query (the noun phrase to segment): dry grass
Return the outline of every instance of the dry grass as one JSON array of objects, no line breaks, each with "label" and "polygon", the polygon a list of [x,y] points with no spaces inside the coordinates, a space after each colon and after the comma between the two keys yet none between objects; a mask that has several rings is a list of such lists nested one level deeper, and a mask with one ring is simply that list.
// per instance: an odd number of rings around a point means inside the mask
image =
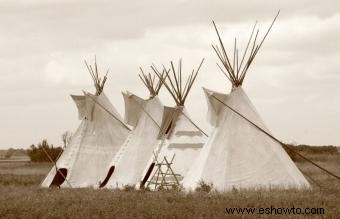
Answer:
[{"label": "dry grass", "polygon": [[228,216],[225,211],[225,207],[268,207],[272,206],[281,207],[323,207],[328,215],[339,215],[336,202],[340,194],[326,191],[318,190],[312,192],[308,190],[303,191],[289,190],[284,192],[280,190],[264,191],[248,191],[221,193],[194,193],[186,194],[179,192],[152,192],[132,191],[128,192],[122,191],[82,189],[71,190],[67,189],[57,189],[51,190],[38,188],[34,186],[24,187],[9,186],[5,187],[0,187],[0,190],[4,195],[0,197],[0,217],[15,217],[19,216],[24,218],[31,217],[76,218],[101,217],[111,218],[114,216],[121,218],[129,217],[134,218],[142,215],[144,217],[149,218],[153,217],[157,218],[166,217],[180,218],[184,217],[193,218],[201,217],[212,218],[219,218]]},{"label": "dry grass", "polygon": [[46,175],[52,166],[52,164],[50,163],[40,163],[22,162],[18,162],[8,161],[4,162],[0,161],[0,174],[5,174],[24,175]]},{"label": "dry grass", "polygon": [[[170,192],[153,192],[130,190],[132,191],[80,189],[41,189],[38,185],[50,167],[49,164],[36,165],[32,164],[6,164],[0,163],[0,218],[108,218],[230,218],[224,208],[229,207],[298,207],[302,208],[309,207],[321,207],[325,209],[325,217],[336,217],[340,215],[340,183],[311,166],[307,162],[297,163],[301,169],[316,180],[322,187],[316,187],[312,190],[286,190],[274,189],[269,191],[259,190],[238,190],[222,193],[212,192],[208,193],[204,192],[185,193],[176,191]],[[318,164],[322,165],[340,175],[340,155],[318,155],[317,159]],[[273,218],[273,215],[266,215]]]},{"label": "dry grass", "polygon": [[51,167],[51,163],[31,163],[27,162],[1,161],[0,164],[0,186],[24,186],[39,185],[41,181]]}]

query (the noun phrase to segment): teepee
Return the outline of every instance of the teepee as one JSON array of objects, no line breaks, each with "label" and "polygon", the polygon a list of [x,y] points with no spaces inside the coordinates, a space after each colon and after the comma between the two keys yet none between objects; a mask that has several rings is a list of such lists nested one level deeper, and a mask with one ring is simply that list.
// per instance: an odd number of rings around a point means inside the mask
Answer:
[{"label": "teepee", "polygon": [[157,138],[159,132],[163,111],[163,105],[157,95],[163,84],[163,81],[167,74],[165,70],[161,73],[159,81],[157,75],[145,74],[141,68],[141,73],[139,76],[141,80],[148,90],[150,95],[148,99],[143,99],[129,92],[123,93],[125,104],[125,121],[130,125],[134,127],[129,136],[123,145],[119,153],[115,156],[110,165],[108,174],[107,176],[101,185],[101,187],[105,186],[109,188],[120,187],[127,185],[133,186],[139,184],[142,180],[143,172],[149,161],[151,155],[159,142]]},{"label": "teepee", "polygon": [[99,76],[96,61],[94,67],[85,63],[93,79],[96,90],[95,95],[85,92],[81,96],[71,95],[71,96],[77,106],[81,123],[72,138],[70,142],[64,150],[62,154],[44,180],[40,186],[45,187],[60,186],[65,187],[82,187],[97,186],[100,180],[106,176],[106,168],[125,140],[129,133],[129,129],[122,121],[121,117],[103,92],[104,86],[107,78],[105,74],[102,80]]},{"label": "teepee", "polygon": [[[190,119],[184,105],[187,97],[192,87],[204,60],[204,58],[196,71],[193,71],[184,84],[182,78],[182,63],[180,59],[178,68],[178,72],[176,72],[173,62],[171,62],[171,67],[172,75],[170,72],[165,82],[164,80],[164,85],[176,103],[176,107],[164,107],[164,110],[158,138],[162,141],[152,156],[153,163],[157,160],[161,161],[165,158],[172,161],[171,169],[178,178],[174,180],[181,182],[183,178],[186,174],[195,158],[204,144],[207,138],[206,134]],[[156,167],[152,171],[148,170],[148,174],[145,178],[149,177],[148,182],[154,180],[152,176],[155,176]],[[167,179],[170,181],[175,179]]]},{"label": "teepee", "polygon": [[[215,24],[214,25],[219,40],[220,46],[212,46],[224,67],[219,67],[232,84],[232,89],[229,95],[205,89],[204,90],[208,104],[208,120],[214,127],[213,131],[204,147],[184,180],[183,185],[186,189],[194,189],[200,181],[213,185],[213,188],[221,191],[236,188],[268,188],[273,187],[288,188],[292,187],[296,188],[309,187],[309,183],[279,143],[274,140],[259,114],[243,89],[242,86],[246,73],[275,21],[278,14],[261,41],[257,45],[258,29],[253,39],[255,25],[241,60],[239,61],[238,51],[235,40],[234,48],[233,63],[227,53]],[[250,53],[248,53],[249,44],[251,48]]]}]

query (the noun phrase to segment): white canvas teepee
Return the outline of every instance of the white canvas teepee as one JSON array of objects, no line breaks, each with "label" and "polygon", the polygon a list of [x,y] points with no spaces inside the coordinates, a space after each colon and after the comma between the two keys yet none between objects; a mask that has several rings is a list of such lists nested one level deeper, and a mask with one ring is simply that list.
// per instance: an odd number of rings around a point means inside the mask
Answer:
[{"label": "white canvas teepee", "polygon": [[[194,71],[187,80],[185,87],[182,83],[181,61],[180,60],[179,72],[176,73],[173,63],[171,61],[172,73],[168,75],[168,80],[163,83],[172,96],[176,103],[176,107],[166,107],[165,106],[158,138],[162,141],[155,153],[157,160],[162,161],[165,156],[169,162],[175,154],[171,167],[173,171],[177,175],[177,179],[180,184],[186,174],[195,158],[206,141],[206,134],[197,126],[193,122],[190,118],[184,106],[185,101],[196,78],[199,70],[204,60],[203,59],[196,72]],[[156,168],[150,175],[149,181],[152,181],[151,177],[155,175]]]},{"label": "white canvas teepee", "polygon": [[142,70],[142,75],[139,75],[143,83],[148,89],[150,93],[150,97],[145,100],[137,96],[127,92],[124,96],[126,111],[125,118],[129,125],[135,126],[133,130],[126,141],[123,145],[121,150],[112,161],[110,165],[111,171],[101,186],[101,187],[105,186],[110,188],[117,187],[122,187],[126,185],[138,185],[142,180],[143,172],[148,163],[153,151],[157,145],[159,141],[157,138],[159,132],[163,111],[163,105],[157,95],[163,83],[163,78],[167,72],[163,72],[160,79],[156,84],[155,77],[151,77],[151,74],[145,75]]},{"label": "white canvas teepee", "polygon": [[[283,188],[294,187],[309,187],[309,184],[305,178],[283,148],[277,141],[270,137],[270,133],[253,105],[242,88],[242,84],[245,75],[258,50],[262,44],[270,29],[270,27],[267,33],[259,45],[256,45],[256,35],[249,58],[244,66],[237,64],[231,65],[221,39],[216,28],[221,47],[213,46],[222,63],[226,71],[225,74],[231,82],[233,86],[232,90],[229,95],[215,92],[205,89],[209,109],[208,118],[211,124],[215,127],[207,142],[183,182],[183,186],[188,189],[194,189],[200,180],[213,186],[216,190],[229,190],[233,188],[260,188],[279,187]],[[238,54],[234,54],[234,59],[238,60]],[[249,41],[250,42],[252,38],[252,34]]]},{"label": "white canvas teepee", "polygon": [[60,186],[65,187],[82,187],[95,186],[99,183],[100,179],[104,178],[106,174],[106,168],[125,140],[129,132],[128,128],[122,121],[122,119],[109,100],[103,92],[104,84],[106,80],[106,76],[101,80],[98,76],[97,67],[95,64],[95,72],[89,65],[90,73],[94,78],[96,90],[96,96],[86,92],[81,96],[71,95],[78,108],[79,117],[82,121],[80,125],[66,148],[56,163],[42,183],[42,187]]}]

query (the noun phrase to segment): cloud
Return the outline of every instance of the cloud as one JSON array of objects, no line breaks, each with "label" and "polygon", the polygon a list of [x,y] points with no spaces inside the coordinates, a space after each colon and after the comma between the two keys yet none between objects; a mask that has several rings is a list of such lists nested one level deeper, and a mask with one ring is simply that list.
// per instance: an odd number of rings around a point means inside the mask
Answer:
[{"label": "cloud", "polygon": [[[209,44],[218,42],[211,23],[212,19],[216,20],[228,48],[232,48],[233,40],[236,35],[242,49],[248,38],[253,24],[256,19],[263,34],[277,11],[281,8],[281,13],[269,36],[250,69],[244,84],[245,89],[265,121],[275,134],[283,139],[315,144],[340,144],[338,136],[340,127],[336,120],[340,106],[338,65],[339,55],[339,3],[335,0],[325,2],[315,1],[269,1],[265,0],[253,1],[189,1],[179,0],[164,2],[154,0],[142,1],[88,1],[4,0],[0,9],[0,27],[2,31],[0,38],[1,85],[0,90],[0,98],[3,104],[0,111],[0,118],[3,122],[0,128],[3,134],[0,140],[0,147],[16,146],[25,146],[46,137],[55,143],[59,142],[60,132],[77,127],[76,109],[68,94],[73,93],[81,93],[83,89],[93,91],[92,82],[84,65],[83,58],[91,62],[96,54],[100,69],[110,69],[109,77],[105,91],[119,111],[123,113],[123,102],[120,91],[129,90],[142,96],[148,93],[137,77],[139,65],[146,69],[153,63],[159,66],[183,58],[184,72],[190,72],[192,68],[197,66],[202,58],[206,59],[199,76],[188,98],[187,107],[194,120],[205,129],[210,129],[205,121],[206,105],[201,86],[228,93],[231,85],[216,67],[217,58]],[[168,105],[174,104],[167,92],[162,89],[161,98]]]}]

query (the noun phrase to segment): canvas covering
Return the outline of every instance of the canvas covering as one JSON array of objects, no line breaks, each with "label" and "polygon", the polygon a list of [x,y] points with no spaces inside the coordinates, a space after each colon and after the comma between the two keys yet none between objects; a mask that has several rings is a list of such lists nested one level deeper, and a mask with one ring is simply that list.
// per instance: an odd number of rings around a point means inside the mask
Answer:
[{"label": "canvas covering", "polygon": [[[179,174],[178,179],[180,183],[187,173],[193,162],[196,157],[207,139],[206,137],[188,118],[186,110],[184,107],[165,107],[159,137],[161,142],[155,153],[157,156],[158,162],[161,162],[165,156],[169,162],[172,158],[174,154],[175,156],[173,162],[171,166],[175,174]],[[152,176],[157,169],[154,169]]]},{"label": "canvas covering", "polygon": [[116,167],[106,186],[110,188],[118,187],[122,187],[126,185],[137,185],[141,180],[145,169],[154,150],[157,146],[159,142],[157,138],[159,131],[159,126],[160,126],[163,113],[163,105],[157,96],[146,100],[143,100],[135,95],[130,95],[129,98],[124,98],[124,100],[130,102],[125,105],[130,107],[129,112],[138,111],[140,116],[136,122],[136,126],[129,136],[122,147],[120,152],[114,158],[110,165]]},{"label": "canvas covering", "polygon": [[[74,98],[81,118],[83,119],[77,130],[72,137],[71,141],[62,154],[56,163],[56,165],[59,169],[66,168],[68,172],[67,174],[66,181],[60,186],[65,187],[83,187],[96,186],[106,173],[106,168],[125,140],[128,135],[129,130],[117,120],[123,120],[103,92],[98,96],[87,93],[82,97]],[[54,166],[42,183],[42,187],[49,187],[56,173],[56,169]]]},{"label": "canvas covering", "polygon": [[[202,180],[206,183],[212,183],[214,188],[218,190],[229,190],[233,188],[256,188],[283,187],[285,188],[292,187],[296,188],[309,187],[309,184],[305,178],[284,150],[281,145],[269,137],[247,121],[224,106],[223,109],[217,114],[216,127],[184,180],[182,185],[187,189],[194,189],[199,181]],[[267,132],[270,133],[253,105],[241,87],[237,87],[229,95],[225,95],[224,102],[231,107]],[[216,103],[213,99],[213,95],[219,96],[213,91],[205,90],[208,100],[209,108],[213,109],[217,107],[212,105]]]}]

